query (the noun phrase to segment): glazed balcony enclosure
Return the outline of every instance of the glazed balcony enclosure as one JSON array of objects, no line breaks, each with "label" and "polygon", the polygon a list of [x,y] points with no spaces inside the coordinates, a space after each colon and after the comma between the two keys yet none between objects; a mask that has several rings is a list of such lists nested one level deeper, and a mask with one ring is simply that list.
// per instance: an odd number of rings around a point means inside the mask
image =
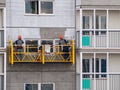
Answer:
[{"label": "glazed balcony enclosure", "polygon": [[78,35],[77,36],[79,37],[77,41],[78,41],[77,46],[78,47],[80,47],[80,38],[81,40],[81,44],[82,42],[81,47],[84,48],[95,48],[93,47],[98,48],[109,48],[107,47],[112,48],[120,48],[120,38],[119,40],[120,36],[120,30],[109,30],[108,32],[104,30],[98,30],[94,31],[90,30],[83,30],[82,32],[82,36],[81,38],[79,30],[77,33]]},{"label": "glazed balcony enclosure", "polygon": [[[23,45],[23,51],[19,52],[16,49],[17,46],[13,44],[12,40],[9,40],[8,52],[8,56],[9,62],[10,64],[19,63],[33,63],[31,62],[36,63],[43,63],[41,64],[50,63],[70,63],[74,64],[75,58],[74,60],[75,56],[75,53],[74,40],[70,40],[68,44],[66,45],[55,45],[45,44],[40,46],[36,45],[38,46],[34,45]],[[68,48],[68,51],[63,52],[61,51],[62,47],[64,47]],[[41,50],[38,49],[41,47]]]}]

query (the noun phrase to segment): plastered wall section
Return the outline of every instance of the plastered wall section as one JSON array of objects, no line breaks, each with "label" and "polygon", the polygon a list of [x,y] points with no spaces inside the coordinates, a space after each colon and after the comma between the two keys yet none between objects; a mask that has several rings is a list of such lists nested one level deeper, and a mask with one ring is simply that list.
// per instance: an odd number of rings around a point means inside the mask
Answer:
[{"label": "plastered wall section", "polygon": [[26,15],[25,12],[25,4],[24,0],[8,0],[6,1],[7,15],[7,26],[10,27],[74,27],[75,25],[75,0],[53,0],[54,3],[53,8],[53,13],[54,11],[53,15]]}]

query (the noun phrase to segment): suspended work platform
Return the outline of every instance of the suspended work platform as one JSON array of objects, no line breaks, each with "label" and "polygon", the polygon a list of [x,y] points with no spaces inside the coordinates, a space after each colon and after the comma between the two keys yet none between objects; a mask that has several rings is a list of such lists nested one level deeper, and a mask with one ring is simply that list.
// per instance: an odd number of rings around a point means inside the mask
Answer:
[{"label": "suspended work platform", "polygon": [[[16,49],[17,46],[14,45],[12,41],[13,40],[9,40],[8,53],[8,57],[9,63],[13,65],[15,63],[40,63],[44,64],[47,63],[70,63],[74,64],[75,62],[75,49],[74,40],[71,40],[69,44],[65,45],[41,45],[41,51],[40,49],[39,51],[39,48],[40,46],[32,45],[33,46],[27,45],[23,45],[23,51],[18,52]],[[63,47],[67,47],[69,50],[64,52],[60,49]]]}]

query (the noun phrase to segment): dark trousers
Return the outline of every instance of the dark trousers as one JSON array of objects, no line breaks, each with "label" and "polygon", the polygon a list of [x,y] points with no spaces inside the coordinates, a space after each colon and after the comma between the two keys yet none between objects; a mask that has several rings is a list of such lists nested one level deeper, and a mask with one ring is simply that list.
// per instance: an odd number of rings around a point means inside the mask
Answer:
[{"label": "dark trousers", "polygon": [[68,56],[69,58],[69,46],[63,46],[63,51],[62,49],[63,54],[64,55],[62,55],[65,60],[68,59],[69,60]]},{"label": "dark trousers", "polygon": [[20,48],[15,51],[19,52],[21,52],[17,55],[19,60],[22,60],[23,56],[24,55],[20,53],[24,51],[24,49],[22,48]]}]

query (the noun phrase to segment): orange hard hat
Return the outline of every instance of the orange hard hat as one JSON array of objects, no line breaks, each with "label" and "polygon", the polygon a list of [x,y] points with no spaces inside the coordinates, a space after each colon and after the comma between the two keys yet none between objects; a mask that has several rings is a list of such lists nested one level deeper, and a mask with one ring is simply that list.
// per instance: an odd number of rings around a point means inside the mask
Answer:
[{"label": "orange hard hat", "polygon": [[61,35],[59,35],[59,39],[63,39],[63,36]]},{"label": "orange hard hat", "polygon": [[20,35],[18,35],[18,39],[21,39],[23,37]]}]

